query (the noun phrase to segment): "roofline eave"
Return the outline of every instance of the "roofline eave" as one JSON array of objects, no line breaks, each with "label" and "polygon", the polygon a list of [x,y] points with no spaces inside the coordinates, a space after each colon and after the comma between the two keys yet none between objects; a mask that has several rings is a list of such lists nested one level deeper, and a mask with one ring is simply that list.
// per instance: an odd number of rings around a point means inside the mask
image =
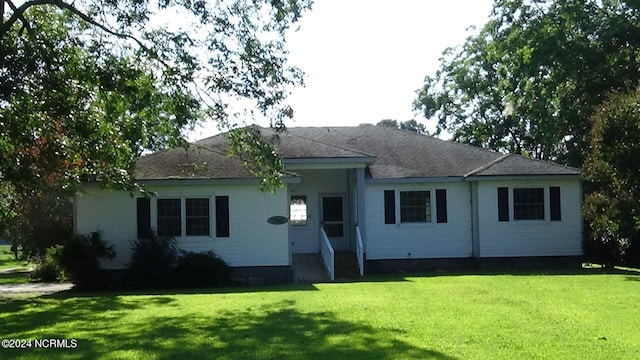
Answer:
[{"label": "roofline eave", "polygon": [[554,179],[582,179],[582,176],[579,174],[520,174],[516,175],[512,174],[510,175],[474,175],[465,177],[465,181],[472,181],[495,180],[513,180]]},{"label": "roofline eave", "polygon": [[298,158],[282,158],[283,163],[288,164],[313,164],[336,163],[361,163],[372,164],[376,162],[377,158],[375,157],[302,157]]},{"label": "roofline eave", "polygon": [[465,181],[464,177],[460,176],[452,176],[448,177],[414,177],[392,178],[367,178],[365,181],[366,184],[398,184],[421,183],[438,183],[457,182],[461,182]]},{"label": "roofline eave", "polygon": [[[217,179],[209,178],[179,178],[154,179],[137,179],[136,182],[144,186],[160,186],[169,185],[173,186],[178,185],[254,185],[260,185],[261,180],[257,178],[221,178]],[[302,179],[296,176],[282,176],[282,184],[296,184],[301,183]]]},{"label": "roofline eave", "polygon": [[336,169],[351,169],[366,168],[375,162],[377,158],[369,157],[350,157],[348,158],[285,158],[282,160],[287,170],[313,170]]}]

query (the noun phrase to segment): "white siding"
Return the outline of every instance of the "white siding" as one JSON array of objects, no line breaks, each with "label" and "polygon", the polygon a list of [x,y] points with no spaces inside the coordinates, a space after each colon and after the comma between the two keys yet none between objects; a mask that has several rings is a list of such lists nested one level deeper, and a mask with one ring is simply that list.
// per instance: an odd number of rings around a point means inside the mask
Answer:
[{"label": "white siding", "polygon": [[[177,247],[189,251],[202,251],[213,250],[231,266],[285,266],[290,264],[289,255],[288,229],[286,225],[272,225],[267,223],[267,218],[276,215],[287,216],[288,210],[287,190],[281,189],[274,194],[261,192],[253,185],[197,186],[182,186],[149,187],[149,190],[157,193],[159,198],[211,197],[211,236],[197,237],[177,237]],[[104,266],[108,268],[124,268],[130,257],[130,241],[137,237],[136,213],[136,199],[124,192],[107,191],[88,186],[86,193],[76,198],[76,232],[82,234],[101,229],[103,238],[113,243],[118,255],[115,260]],[[230,226],[230,238],[216,238],[215,233],[215,196],[229,196]],[[155,198],[151,198],[152,228],[156,222],[156,211]]]},{"label": "white siding", "polygon": [[[459,182],[408,184],[370,184],[366,186],[366,225],[365,244],[368,260],[380,259],[439,258],[468,257],[472,255],[471,210],[470,203],[470,188],[468,183]],[[395,216],[397,224],[384,224],[384,190],[396,190],[396,198],[399,191],[431,190],[432,218],[432,223],[407,223],[401,224],[399,215]],[[436,223],[436,208],[435,189],[447,189],[447,203],[448,223]],[[398,204],[395,213],[399,214]]]},{"label": "white siding", "polygon": [[[580,180],[522,180],[500,181],[479,181],[478,188],[479,247],[481,257],[538,256],[569,256],[582,254],[582,246],[581,193]],[[520,188],[544,188],[545,198],[545,220],[524,220],[514,221],[513,216],[513,187]],[[510,222],[498,222],[498,212],[497,187],[509,187],[509,210]],[[559,186],[561,195],[561,221],[550,221],[549,190],[550,186]]]},{"label": "white siding", "polygon": [[86,234],[96,231],[101,231],[103,239],[108,241],[113,246],[117,256],[111,261],[103,263],[103,268],[114,269],[122,268],[130,259],[130,241],[135,239],[137,235],[136,200],[126,192],[106,191],[94,186],[84,186],[85,193],[76,197],[74,204],[74,225],[76,234]]}]

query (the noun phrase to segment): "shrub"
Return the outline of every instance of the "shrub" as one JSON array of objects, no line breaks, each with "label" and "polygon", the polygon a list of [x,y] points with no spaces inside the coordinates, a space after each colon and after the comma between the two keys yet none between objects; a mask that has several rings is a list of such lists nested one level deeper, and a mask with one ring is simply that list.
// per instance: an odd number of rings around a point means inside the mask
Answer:
[{"label": "shrub", "polygon": [[228,284],[231,274],[231,270],[224,260],[211,251],[201,253],[189,252],[183,252],[177,264],[176,269],[177,278],[182,286],[191,287],[210,287]]},{"label": "shrub", "polygon": [[132,256],[129,265],[128,279],[130,284],[137,288],[162,288],[172,285],[174,279],[173,275],[173,271],[177,258],[176,242],[174,238],[166,237],[159,237],[153,233],[146,239],[138,239],[132,242]]},{"label": "shrub", "polygon": [[61,254],[61,266],[66,276],[80,289],[95,289],[103,286],[100,262],[101,258],[112,259],[116,256],[112,246],[104,240],[99,232],[94,232],[87,235],[77,235],[69,239],[65,244]]},{"label": "shrub", "polygon": [[61,266],[62,253],[64,249],[60,244],[46,249],[44,257],[38,259],[35,267],[30,274],[32,280],[44,282],[52,282],[62,280],[64,276]]}]

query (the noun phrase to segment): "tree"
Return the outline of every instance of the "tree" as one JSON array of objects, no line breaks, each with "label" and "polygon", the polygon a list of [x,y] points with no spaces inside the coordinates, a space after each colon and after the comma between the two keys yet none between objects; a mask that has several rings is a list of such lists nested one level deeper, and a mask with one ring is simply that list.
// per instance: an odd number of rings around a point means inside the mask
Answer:
[{"label": "tree", "polygon": [[383,127],[389,127],[406,130],[412,131],[421,134],[428,134],[426,127],[422,124],[413,119],[402,122],[398,122],[397,120],[389,119],[383,119],[376,124],[376,126]]},{"label": "tree", "polygon": [[[250,157],[272,166],[258,168],[254,172],[265,179],[264,188],[278,187],[282,167],[272,145],[252,136],[242,136],[244,124],[253,122],[259,117],[267,117],[274,128],[283,129],[285,120],[293,115],[293,110],[284,103],[290,87],[302,83],[302,72],[286,63],[285,32],[310,6],[310,0],[217,0],[213,1],[193,0],[92,0],[80,3],[60,0],[31,0],[19,2],[2,0],[0,4],[0,144],[0,185],[5,199],[36,198],[50,193],[63,200],[77,192],[82,181],[99,180],[105,186],[128,190],[137,189],[133,173],[136,158],[144,152],[184,145],[183,132],[201,121],[214,121],[222,128],[239,134],[232,139],[236,151],[247,151]],[[181,26],[154,26],[154,15],[163,13],[182,18]],[[0,215],[16,216],[15,211],[3,210]],[[6,216],[0,222],[5,228],[11,223]]]},{"label": "tree", "polygon": [[584,171],[585,177],[590,180],[595,190],[586,196],[584,203],[584,218],[589,222],[592,238],[589,244],[589,250],[598,260],[608,262],[625,262],[635,265],[640,265],[640,190],[640,164],[637,160],[640,148],[640,88],[630,91],[613,93],[602,105],[598,106],[592,118],[591,141],[592,151],[585,162]]},{"label": "tree", "polygon": [[389,119],[383,119],[376,124],[376,126],[381,127],[386,127],[399,128],[399,124],[398,124],[397,120]]},{"label": "tree", "polygon": [[470,36],[461,48],[450,48],[443,53],[439,69],[433,77],[426,77],[424,85],[413,105],[428,118],[436,117],[438,121],[437,132],[450,131],[456,140],[496,150],[513,152],[539,159],[552,160],[579,167],[589,152],[589,120],[595,106],[602,103],[608,92],[633,86],[640,80],[638,57],[640,53],[640,9],[631,1],[561,0],[496,0],[489,20],[477,35]]},{"label": "tree", "polygon": [[399,127],[400,125],[400,129],[407,130],[421,134],[428,134],[428,132],[426,129],[425,125],[421,123],[418,123],[416,120],[412,119],[413,120],[409,120],[402,122],[400,122]]},{"label": "tree", "polygon": [[61,244],[73,236],[72,203],[68,198],[58,196],[56,192],[42,193],[32,193],[28,195],[22,195],[10,190],[3,189],[2,194],[6,196],[2,202],[0,213],[0,217],[3,221],[0,227],[0,233],[2,237],[10,239],[16,250],[21,247],[21,258],[38,259],[45,255],[46,249],[55,245]]},{"label": "tree", "polygon": [[[19,186],[56,180],[71,188],[82,177],[100,177],[103,183],[128,188],[133,186],[131,175],[134,159],[144,150],[154,150],[182,144],[181,132],[201,119],[215,120],[222,128],[233,129],[239,124],[229,115],[231,102],[243,101],[255,106],[257,112],[269,117],[275,127],[282,128],[284,119],[292,116],[292,109],[284,104],[289,86],[301,83],[301,71],[287,65],[283,34],[310,4],[306,1],[244,1],[240,0],[196,1],[179,0],[145,1],[90,1],[82,6],[60,0],[31,0],[16,6],[11,0],[4,0],[1,7],[3,18],[0,28],[0,46],[4,56],[0,65],[0,114],[4,128],[0,136],[0,149],[4,155],[0,167],[3,180]],[[175,11],[183,18],[186,29],[153,28],[150,19],[154,12]],[[254,121],[258,113],[248,111],[239,115]]]}]

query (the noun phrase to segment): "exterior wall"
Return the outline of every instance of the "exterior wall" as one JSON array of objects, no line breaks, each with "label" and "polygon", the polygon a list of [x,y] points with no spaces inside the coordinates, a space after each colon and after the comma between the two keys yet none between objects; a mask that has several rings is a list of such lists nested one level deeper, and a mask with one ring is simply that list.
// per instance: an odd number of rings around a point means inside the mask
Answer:
[{"label": "exterior wall", "polygon": [[[486,180],[478,181],[478,198],[477,207],[479,256],[484,257],[543,256],[569,256],[582,255],[582,249],[581,184],[579,179],[541,180]],[[520,188],[544,188],[545,196],[545,220],[514,220],[513,211],[513,187]],[[497,187],[509,187],[509,209],[510,221],[498,222],[498,208]],[[559,186],[561,198],[561,221],[550,221],[549,186]]]},{"label": "exterior wall", "polygon": [[[368,184],[365,191],[366,197],[366,207],[365,211],[366,225],[366,231],[363,235],[365,244],[367,260],[388,259],[445,258],[472,256],[471,208],[470,203],[470,188],[468,183],[462,182],[447,182],[443,183],[387,184]],[[396,224],[385,224],[384,217],[384,190],[395,190],[398,198],[398,191],[431,190],[432,223],[400,223],[399,207],[396,205]],[[436,223],[436,212],[435,189],[447,189],[447,205],[448,223]]]},{"label": "exterior wall", "polygon": [[[292,196],[298,195],[307,197],[307,205],[308,217],[306,225],[289,225],[289,231],[292,243],[292,251],[295,253],[317,253],[320,251],[319,246],[319,232],[322,221],[321,214],[321,195],[344,195],[346,224],[348,225],[350,216],[349,206],[350,200],[348,182],[348,170],[342,169],[328,169],[324,170],[295,170],[302,178],[302,182],[298,184],[289,185],[290,190],[289,195]],[[336,248],[340,248],[340,244],[331,244]],[[348,234],[350,229],[346,228],[344,233]]]},{"label": "exterior wall", "polygon": [[[288,212],[287,190],[279,190],[275,194],[260,192],[255,185],[175,185],[177,186],[149,187],[149,191],[156,192],[158,198],[201,197],[211,197],[211,236],[184,236],[176,239],[178,247],[185,250],[198,252],[212,250],[220,256],[231,266],[237,267],[256,266],[290,266],[288,231],[287,225],[272,225],[267,223],[267,217],[278,215],[286,216]],[[118,257],[104,266],[113,269],[124,268],[131,256],[130,241],[137,237],[136,199],[125,192],[107,191],[88,185],[85,193],[77,197],[75,203],[75,216],[76,232],[82,234],[98,230],[102,231],[104,239],[112,242]],[[229,209],[230,237],[216,237],[214,196],[229,196]],[[156,197],[151,200],[151,222],[154,229],[156,222]]]},{"label": "exterior wall", "polygon": [[134,240],[137,235],[136,201],[128,192],[106,191],[94,185],[85,185],[83,194],[76,197],[74,201],[74,231],[78,234],[86,234],[96,231],[100,231],[103,239],[112,244],[117,256],[112,260],[102,264],[105,269],[123,269],[130,259],[131,247],[130,241]]}]

